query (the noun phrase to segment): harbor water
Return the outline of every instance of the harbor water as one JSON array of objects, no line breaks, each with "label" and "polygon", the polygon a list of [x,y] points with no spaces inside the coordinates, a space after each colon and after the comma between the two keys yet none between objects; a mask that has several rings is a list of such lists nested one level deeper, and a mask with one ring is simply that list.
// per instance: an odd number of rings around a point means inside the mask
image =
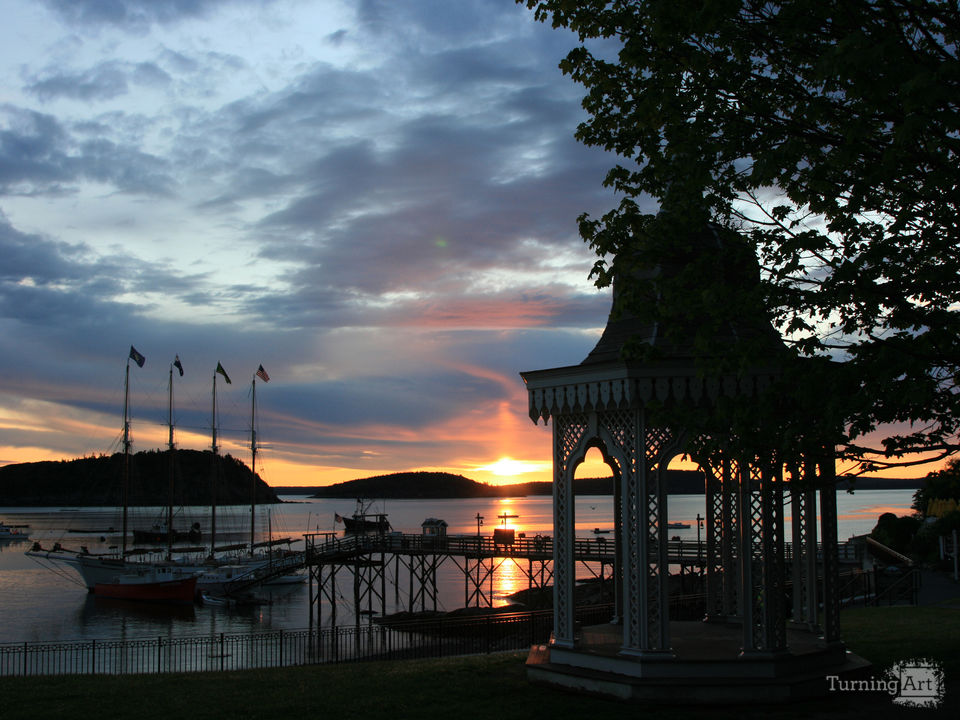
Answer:
[{"label": "harbor water", "polygon": [[[119,541],[115,529],[121,527],[120,510],[115,508],[0,508],[0,519],[11,525],[29,525],[30,543],[0,541],[0,643],[100,639],[165,638],[254,631],[308,628],[310,603],[307,583],[284,585],[258,590],[258,603],[235,608],[204,606],[174,607],[92,597],[71,568],[40,562],[24,554],[34,540],[49,548],[56,541],[69,548],[87,547],[91,553],[104,552]],[[494,529],[506,526],[529,537],[552,534],[552,507],[549,495],[512,498],[375,501],[369,512],[386,513],[394,531],[419,534],[424,520],[430,517],[446,520],[449,535],[492,535]],[[343,535],[343,526],[335,522],[335,515],[350,516],[356,510],[354,501],[283,496],[284,505],[257,507],[257,541],[288,536],[296,541],[290,549],[304,549],[303,534],[328,531]],[[881,513],[910,514],[913,490],[863,490],[838,494],[839,539],[870,532]],[[613,502],[611,496],[577,496],[576,525],[579,537],[592,538],[613,528]],[[698,539],[697,515],[704,515],[704,496],[673,495],[668,502],[669,521],[690,526],[671,530],[669,535],[694,542]],[[466,593],[463,571],[449,558],[439,568],[437,609],[450,611],[464,606]],[[238,507],[217,509],[218,544],[249,541],[250,508]],[[492,593],[494,606],[509,604],[511,594],[528,586],[524,569],[508,560],[495,571]],[[409,589],[405,573],[395,589],[393,564],[387,569],[386,612],[409,609]],[[187,527],[195,521],[207,528],[206,508],[184,508],[174,527]],[[338,622],[353,623],[352,591],[338,591]],[[132,527],[148,527],[163,515],[160,508],[132,511]],[[785,523],[789,540],[789,506]]]}]

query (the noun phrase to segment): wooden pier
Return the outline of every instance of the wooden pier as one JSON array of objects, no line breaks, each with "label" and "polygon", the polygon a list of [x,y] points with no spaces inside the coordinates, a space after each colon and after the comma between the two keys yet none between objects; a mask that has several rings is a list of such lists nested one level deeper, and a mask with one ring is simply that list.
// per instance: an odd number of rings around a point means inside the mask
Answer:
[{"label": "wooden pier", "polygon": [[[324,532],[305,534],[305,550],[280,552],[272,563],[242,577],[226,588],[227,594],[239,594],[272,579],[306,568],[309,574],[310,623],[322,626],[326,609],[328,624],[338,625],[338,600],[347,600],[353,608],[349,621],[359,626],[362,618],[386,615],[388,591],[392,591],[395,607],[411,612],[438,611],[438,570],[448,560],[457,567],[464,581],[464,607],[493,607],[496,575],[505,565],[512,564],[526,579],[528,589],[547,588],[553,582],[553,540],[544,534],[526,538],[521,534],[505,542],[497,541],[503,536],[459,535],[455,536],[397,533],[344,535]],[[575,540],[574,555],[582,576],[601,583],[612,582],[616,555],[615,541],[600,537]],[[704,572],[706,553],[704,542],[675,540],[668,543],[669,564],[677,568],[680,575],[698,575]],[[841,562],[859,562],[859,555],[852,544],[840,544]],[[346,598],[336,579],[349,572],[353,598]],[[790,562],[792,546],[790,542],[784,544],[786,560]],[[405,591],[406,603],[401,604],[401,588]],[[388,582],[389,569],[393,578]]]},{"label": "wooden pier", "polygon": [[[437,572],[443,563],[449,561],[456,565],[464,579],[464,607],[493,607],[496,574],[506,563],[513,563],[526,579],[528,589],[549,587],[553,579],[553,542],[550,536],[516,537],[510,542],[498,542],[495,537],[475,535],[441,536],[397,533],[345,535],[335,533],[305,534],[306,550],[280,554],[275,562],[228,589],[232,593],[247,590],[252,585],[304,568],[309,572],[310,622],[321,626],[325,607],[330,624],[336,625],[338,600],[347,600],[337,582],[337,576],[349,572],[352,591],[352,622],[359,626],[362,618],[386,614],[388,589],[393,593],[394,605],[410,612],[437,611]],[[585,576],[602,583],[612,581],[616,553],[615,542],[601,537],[575,541],[575,559]],[[670,565],[678,567],[681,573],[701,574],[705,566],[705,543],[678,540],[669,542],[668,555]],[[858,562],[858,555],[852,545],[840,545],[841,561]],[[407,603],[401,606],[401,587],[405,584]],[[785,543],[787,562],[792,555],[790,543]],[[388,583],[387,572],[392,566],[392,580]]]}]

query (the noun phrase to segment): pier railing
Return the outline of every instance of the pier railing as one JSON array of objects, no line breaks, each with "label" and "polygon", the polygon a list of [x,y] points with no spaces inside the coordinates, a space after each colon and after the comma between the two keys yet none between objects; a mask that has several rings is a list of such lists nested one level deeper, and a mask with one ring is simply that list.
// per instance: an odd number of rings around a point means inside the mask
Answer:
[{"label": "pier railing", "polygon": [[[491,536],[457,535],[441,536],[395,533],[339,536],[333,533],[305,534],[307,548],[302,561],[306,565],[346,558],[360,554],[378,552],[406,554],[438,554],[485,558],[506,557],[552,560],[553,555],[553,538],[547,535],[518,536],[508,542],[499,542]],[[574,557],[579,561],[590,561],[612,563],[615,559],[615,541],[601,536],[594,538],[576,538],[573,545]],[[671,564],[704,565],[706,558],[706,540],[677,540],[668,541],[668,559]],[[839,560],[843,563],[859,563],[862,552],[856,542],[838,543]],[[793,561],[793,543],[788,541],[783,544],[785,561]],[[817,556],[821,556],[823,544],[817,544]]]},{"label": "pier railing", "polygon": [[[158,637],[129,640],[88,640],[68,642],[29,642],[0,645],[0,676],[99,674],[143,674],[224,671],[330,663],[427,658],[521,650],[548,640],[552,629],[552,610],[518,613],[504,613],[457,619],[442,619],[303,630],[282,630],[252,633],[173,637]],[[577,608],[578,621],[585,624],[608,622],[613,612],[610,605]]]}]

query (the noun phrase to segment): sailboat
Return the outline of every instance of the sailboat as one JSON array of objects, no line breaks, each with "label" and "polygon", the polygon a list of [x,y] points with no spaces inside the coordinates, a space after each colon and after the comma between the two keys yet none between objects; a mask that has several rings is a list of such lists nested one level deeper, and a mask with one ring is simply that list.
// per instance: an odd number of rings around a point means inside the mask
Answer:
[{"label": "sailboat", "polygon": [[174,363],[170,364],[168,382],[168,499],[165,521],[161,524],[156,524],[150,529],[133,529],[134,544],[166,545],[166,559],[171,560],[174,545],[181,542],[199,543],[203,537],[199,523],[194,522],[188,530],[179,530],[174,527],[174,507],[175,453],[173,411],[174,387],[174,378],[173,371],[175,367],[183,377],[183,367],[177,354]]},{"label": "sailboat", "polygon": [[[209,598],[228,593],[231,587],[256,583],[259,577],[268,576],[262,584],[273,584],[303,582],[306,578],[296,574],[271,577],[270,568],[274,558],[269,550],[274,544],[290,543],[289,539],[256,543],[256,496],[257,486],[256,463],[258,450],[256,412],[256,382],[258,377],[264,382],[269,382],[269,376],[261,364],[251,382],[251,431],[250,438],[251,460],[251,493],[249,546],[245,543],[216,547],[216,489],[212,492],[210,553],[203,565],[195,568],[200,572],[197,588]],[[214,375],[213,404],[213,438],[212,447],[215,458],[218,452],[216,410],[216,375],[220,373],[229,384],[229,377],[219,363]],[[247,554],[224,561],[215,554],[232,550],[245,550]],[[268,553],[256,553],[257,548],[268,547]],[[218,478],[214,474],[214,487]]]},{"label": "sailboat", "polygon": [[132,345],[126,363],[124,390],[123,440],[124,463],[122,494],[123,509],[120,557],[90,554],[85,547],[79,551],[69,550],[57,543],[49,550],[44,549],[38,542],[25,554],[39,560],[46,560],[71,566],[76,570],[83,580],[89,592],[97,596],[149,602],[184,604],[192,604],[196,593],[197,573],[176,566],[127,561],[129,485],[130,426],[129,415],[129,389],[130,359],[142,368],[146,359]]}]

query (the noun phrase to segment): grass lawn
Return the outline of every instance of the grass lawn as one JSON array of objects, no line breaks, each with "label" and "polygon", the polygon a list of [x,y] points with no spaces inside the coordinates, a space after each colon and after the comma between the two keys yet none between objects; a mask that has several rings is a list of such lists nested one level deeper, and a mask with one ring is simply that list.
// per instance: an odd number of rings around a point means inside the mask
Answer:
[{"label": "grass lawn", "polygon": [[4,720],[55,718],[82,720],[129,717],[139,720],[186,720],[266,718],[328,718],[366,720],[412,718],[437,720],[574,718],[585,720],[606,716],[690,719],[831,717],[835,718],[890,717],[931,718],[960,716],[960,610],[939,608],[861,608],[845,610],[841,620],[847,646],[882,669],[911,658],[932,658],[944,664],[948,700],[940,711],[894,708],[881,696],[848,693],[828,699],[776,707],[753,708],[631,707],[618,702],[567,694],[527,683],[522,653],[426,661],[319,666],[240,672],[145,676],[83,676],[0,679],[0,707]]}]

